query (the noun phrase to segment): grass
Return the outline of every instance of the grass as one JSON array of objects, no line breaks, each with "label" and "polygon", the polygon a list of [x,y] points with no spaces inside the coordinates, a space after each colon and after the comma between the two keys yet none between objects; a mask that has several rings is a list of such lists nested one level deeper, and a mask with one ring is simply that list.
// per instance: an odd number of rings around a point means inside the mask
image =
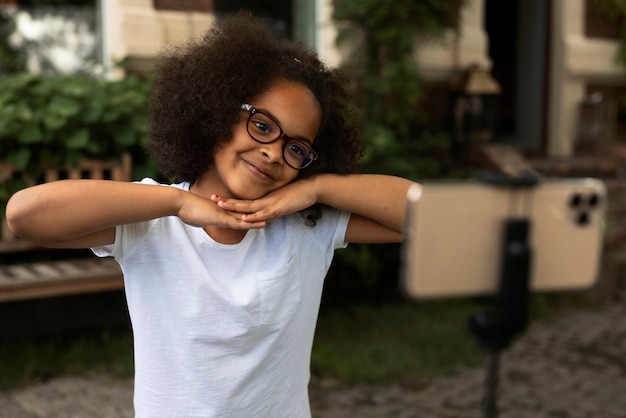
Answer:
[{"label": "grass", "polygon": [[[392,382],[423,382],[452,372],[460,367],[482,364],[485,353],[467,330],[467,316],[481,307],[468,300],[453,301],[399,302],[323,309],[319,319],[312,356],[312,373],[315,377],[341,384],[367,383],[374,384],[386,384]],[[29,341],[0,342],[0,390],[14,388],[60,376],[102,373],[122,378],[133,377],[132,338],[129,331],[101,331],[74,335],[67,335]],[[533,320],[548,315],[563,306],[592,307],[586,300],[575,297],[566,298],[534,297],[532,303]]]},{"label": "grass", "polygon": [[459,367],[478,364],[483,358],[481,349],[466,328],[468,315],[477,308],[475,304],[465,301],[447,301],[442,302],[396,303],[377,307],[359,306],[342,311],[335,310],[323,313],[320,317],[312,355],[312,372],[315,376],[348,384],[360,383],[383,384],[395,381],[424,381],[449,373]]},{"label": "grass", "polygon": [[[469,316],[474,312],[484,310],[485,306],[468,299],[411,302],[395,302],[377,306],[361,305],[323,311],[319,319],[311,360],[312,375],[341,384],[367,383],[374,384],[387,384],[393,382],[420,383],[449,374],[462,367],[482,365],[485,359],[486,351],[469,331],[467,324]],[[533,294],[529,301],[530,322],[551,316],[565,308],[592,309],[602,304],[589,292],[578,292],[543,294]]]},{"label": "grass", "polygon": [[88,333],[42,338],[31,341],[0,342],[0,390],[5,390],[47,380],[58,376],[79,375],[83,376],[93,373],[105,373],[115,377],[125,378],[133,376],[132,338],[129,332],[118,331],[114,332],[104,331],[95,333]]}]

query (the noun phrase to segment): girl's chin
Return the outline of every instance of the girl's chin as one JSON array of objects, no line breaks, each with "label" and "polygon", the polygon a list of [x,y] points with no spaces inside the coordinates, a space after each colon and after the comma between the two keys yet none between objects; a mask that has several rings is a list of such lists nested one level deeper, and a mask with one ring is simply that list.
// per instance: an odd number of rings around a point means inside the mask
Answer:
[{"label": "girl's chin", "polygon": [[273,182],[270,184],[261,183],[254,181],[248,181],[245,178],[244,181],[234,181],[226,185],[226,187],[233,198],[244,200],[253,200],[261,198],[285,185],[281,182]]},{"label": "girl's chin", "polygon": [[253,190],[247,189],[245,190],[231,190],[231,194],[233,198],[241,200],[255,200],[260,198],[266,195],[272,191],[268,190]]}]

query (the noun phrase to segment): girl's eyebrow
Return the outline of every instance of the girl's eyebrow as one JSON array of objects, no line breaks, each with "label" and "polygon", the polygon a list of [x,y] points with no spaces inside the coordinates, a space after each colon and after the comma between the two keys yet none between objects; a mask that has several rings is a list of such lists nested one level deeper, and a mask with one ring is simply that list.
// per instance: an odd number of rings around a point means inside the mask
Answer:
[{"label": "girl's eyebrow", "polygon": [[287,135],[287,133],[283,130],[282,125],[279,121],[278,118],[269,111],[265,109],[259,108],[255,108],[257,112],[258,113],[262,113],[264,114],[274,121],[279,127],[285,136],[292,139],[296,139],[305,142],[311,147],[312,147],[313,141],[305,137],[299,136],[295,136]]}]

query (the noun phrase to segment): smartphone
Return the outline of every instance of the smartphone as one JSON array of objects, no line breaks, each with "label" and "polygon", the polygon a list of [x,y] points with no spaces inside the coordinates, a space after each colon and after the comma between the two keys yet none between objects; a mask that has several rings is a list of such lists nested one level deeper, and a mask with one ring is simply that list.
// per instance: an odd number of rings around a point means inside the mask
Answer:
[{"label": "smartphone", "polygon": [[535,185],[526,187],[495,185],[476,182],[441,182],[412,186],[408,193],[407,214],[405,225],[405,241],[402,247],[401,289],[407,297],[414,299],[477,296],[495,294],[499,287],[505,223],[511,219],[526,219],[529,224],[528,242],[531,252],[529,286],[531,291],[552,291],[581,289],[592,286],[598,276],[602,249],[606,201],[606,190],[601,180],[590,178],[543,179]]}]

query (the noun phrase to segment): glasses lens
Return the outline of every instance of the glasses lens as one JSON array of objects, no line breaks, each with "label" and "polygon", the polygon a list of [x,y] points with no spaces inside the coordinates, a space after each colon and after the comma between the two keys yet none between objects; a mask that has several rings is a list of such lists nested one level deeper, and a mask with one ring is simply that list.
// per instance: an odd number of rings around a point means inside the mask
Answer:
[{"label": "glasses lens", "polygon": [[249,119],[247,127],[249,134],[256,140],[263,143],[268,143],[274,141],[280,136],[281,130],[276,123],[270,118],[262,113],[252,113]]},{"label": "glasses lens", "polygon": [[296,169],[300,169],[305,167],[309,165],[313,160],[313,154],[311,148],[304,143],[295,139],[289,139],[286,143],[284,149],[284,157],[287,163]]}]

